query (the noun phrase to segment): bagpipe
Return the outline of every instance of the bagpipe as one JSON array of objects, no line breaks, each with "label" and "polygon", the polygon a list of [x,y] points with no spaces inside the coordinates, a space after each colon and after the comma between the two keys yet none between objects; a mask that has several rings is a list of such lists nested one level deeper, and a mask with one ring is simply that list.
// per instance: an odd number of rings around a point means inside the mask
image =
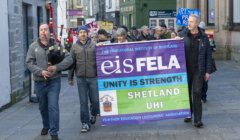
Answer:
[{"label": "bagpipe", "polygon": [[53,10],[52,3],[51,1],[48,2],[49,16],[49,23],[50,38],[49,42],[50,48],[49,46],[48,61],[48,66],[54,65],[59,63],[64,59],[66,51],[65,48],[63,48],[61,44],[61,40],[63,32],[63,25],[61,25],[61,29],[59,37],[57,39],[56,34],[54,28],[54,14]]},{"label": "bagpipe", "polygon": [[72,30],[74,29],[70,28],[68,31],[68,35],[66,39],[65,40],[65,44],[64,42],[65,48],[69,53],[72,46],[73,42]]}]

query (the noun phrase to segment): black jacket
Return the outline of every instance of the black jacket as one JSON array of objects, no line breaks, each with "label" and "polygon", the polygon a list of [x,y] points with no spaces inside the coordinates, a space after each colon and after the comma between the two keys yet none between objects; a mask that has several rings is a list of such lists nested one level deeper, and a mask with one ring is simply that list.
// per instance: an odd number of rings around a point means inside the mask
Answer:
[{"label": "black jacket", "polygon": [[137,40],[140,41],[153,40],[155,40],[154,37],[149,34],[145,36],[146,35],[143,35],[142,31],[141,33]]},{"label": "black jacket", "polygon": [[[212,49],[209,42],[208,37],[204,32],[204,31],[199,28],[199,43],[198,48],[199,46],[198,55],[198,69],[200,73],[204,75],[205,73],[209,73],[210,74],[212,70]],[[189,30],[187,29],[179,33],[180,37],[183,37],[184,39],[185,53],[185,57],[187,52],[187,51],[191,45],[191,34]],[[186,56],[186,60],[188,59]]]}]

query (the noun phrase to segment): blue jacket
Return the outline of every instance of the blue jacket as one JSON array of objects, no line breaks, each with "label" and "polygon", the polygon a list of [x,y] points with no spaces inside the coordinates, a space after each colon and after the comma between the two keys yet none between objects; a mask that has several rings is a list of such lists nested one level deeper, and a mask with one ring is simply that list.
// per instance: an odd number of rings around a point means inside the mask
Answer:
[{"label": "blue jacket", "polygon": [[[200,38],[199,44],[198,59],[198,69],[200,73],[204,75],[205,73],[209,73],[209,75],[212,71],[212,49],[209,42],[208,37],[204,32],[204,31],[199,28]],[[190,31],[187,29],[186,29],[179,33],[179,36],[184,38],[185,54],[186,57],[186,50],[189,49],[189,48],[191,44]],[[187,56],[186,59],[188,59]]]}]

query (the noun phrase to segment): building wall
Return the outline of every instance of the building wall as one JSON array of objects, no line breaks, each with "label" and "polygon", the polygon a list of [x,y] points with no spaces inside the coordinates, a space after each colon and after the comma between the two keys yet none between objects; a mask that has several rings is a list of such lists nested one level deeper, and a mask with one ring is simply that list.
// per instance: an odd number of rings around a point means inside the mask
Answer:
[{"label": "building wall", "polygon": [[[119,0],[109,0],[105,0],[106,7],[105,10],[106,12],[105,17],[106,21],[113,21],[113,24],[118,26],[119,24],[120,26],[120,21],[119,17],[120,19],[119,14],[120,16],[119,9]],[[110,1],[111,1],[112,5],[111,7],[110,5]]]},{"label": "building wall", "polygon": [[176,1],[174,0],[150,0],[152,1],[146,0],[142,0],[138,1],[136,0],[137,4],[136,2],[137,7],[136,16],[137,17],[136,20],[137,23],[136,24],[138,27],[143,25],[145,25],[149,26],[149,10],[176,10]]},{"label": "building wall", "polygon": [[176,10],[176,0],[150,0],[152,1],[146,0],[130,0],[130,1],[123,3],[120,0],[120,20],[122,25],[123,23],[123,16],[128,15],[129,15],[134,18],[133,19],[132,21],[127,24],[128,28],[129,28],[133,25],[134,25],[139,28],[144,25],[149,25],[149,10]]},{"label": "building wall", "polygon": [[[137,6],[135,2],[135,0],[131,0],[124,2],[122,1],[124,0],[120,0],[120,24],[123,25],[127,26],[129,29],[132,25],[130,24],[137,25],[136,22],[137,17],[136,16],[136,12]],[[128,20],[128,22],[125,21]],[[132,21],[131,19],[132,17]]]},{"label": "building wall", "polygon": [[105,0],[98,0],[99,6],[99,10],[98,8],[96,20],[101,21],[105,21],[105,12],[106,14],[105,7],[106,7]]},{"label": "building wall", "polygon": [[0,3],[0,10],[1,8],[0,15],[1,18],[0,23],[0,27],[2,28],[2,32],[0,35],[0,44],[1,48],[0,55],[1,76],[0,81],[0,89],[1,93],[0,102],[0,109],[5,105],[9,103],[10,101],[11,86],[10,85],[10,74],[9,55],[9,46],[8,27],[8,13],[7,0],[1,0]]},{"label": "building wall", "polygon": [[112,5],[111,8],[109,3],[110,1],[109,0],[105,0],[106,6],[105,5],[106,8],[105,9],[106,13],[110,12],[119,11],[119,0],[110,0],[112,1]]},{"label": "building wall", "polygon": [[102,2],[99,0],[83,0],[83,8],[84,18],[94,18],[96,19],[98,15],[97,16],[99,9],[99,1]]},{"label": "building wall", "polygon": [[[66,0],[66,6],[68,10],[76,10],[83,11],[83,15],[81,16],[76,16],[66,15],[67,19],[66,18],[67,25],[65,25],[69,28],[75,28],[79,26],[80,25],[84,24],[83,22],[84,20],[82,19],[88,15],[88,12],[84,9],[89,9],[89,7],[87,6],[85,6],[87,2],[88,2],[90,1],[82,0]],[[62,0],[64,1],[65,1],[65,0]]]},{"label": "building wall", "polygon": [[[25,65],[25,61],[28,48],[30,44],[38,38],[38,27],[41,22],[47,23],[47,13],[45,0],[8,0],[8,17],[9,21],[8,26],[9,26],[8,30],[9,36],[9,46],[10,68],[10,72],[11,94],[11,103],[15,103],[22,98],[29,95],[31,91],[31,82],[30,73]],[[54,12],[55,24],[57,24],[57,1],[53,0],[53,6],[55,10]],[[41,13],[42,17],[40,18],[38,15],[38,9],[42,9]]]},{"label": "building wall", "polygon": [[119,26],[120,24],[120,15],[119,11],[114,11],[112,12],[108,12],[105,14],[106,18],[105,16],[106,20],[107,21],[112,21],[114,25]]},{"label": "building wall", "polygon": [[[58,19],[57,17],[58,28],[59,27],[62,25],[64,25],[64,28],[68,28],[67,25],[67,17],[66,19],[67,15],[66,10],[67,10],[66,8],[67,4],[67,0],[58,0],[57,15]],[[63,30],[63,36],[65,36],[66,38],[67,34],[66,30]],[[60,34],[61,29],[59,28],[58,29],[58,34]]]},{"label": "building wall", "polygon": [[226,25],[226,22],[229,16],[228,17],[229,13],[228,2],[226,1],[214,1],[218,3],[215,4],[215,13],[217,14],[216,17],[219,17],[215,19],[215,26],[213,27],[214,31],[215,39],[217,47],[217,51],[218,52],[214,53],[216,59],[230,60],[231,58],[232,42],[232,32],[229,31],[224,29],[224,25]]}]

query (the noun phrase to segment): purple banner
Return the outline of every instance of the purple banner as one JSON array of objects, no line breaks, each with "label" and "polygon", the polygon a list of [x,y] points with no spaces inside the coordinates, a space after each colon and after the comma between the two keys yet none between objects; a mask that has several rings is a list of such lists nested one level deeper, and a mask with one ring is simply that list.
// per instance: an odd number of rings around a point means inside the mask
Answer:
[{"label": "purple banner", "polygon": [[186,72],[183,40],[173,40],[169,41],[160,41],[142,42],[123,44],[117,44],[109,45],[97,48],[97,60],[98,78],[109,77],[107,78],[126,77],[132,76],[153,75],[171,73],[177,73]]},{"label": "purple banner", "polygon": [[169,119],[189,117],[191,115],[190,110],[188,89],[185,58],[184,47],[184,40],[174,40],[165,40],[138,42],[133,42],[121,44],[110,44],[97,47],[96,54],[98,81],[100,109],[101,119],[102,125],[134,124],[144,123],[151,121],[156,121],[165,119]]}]

